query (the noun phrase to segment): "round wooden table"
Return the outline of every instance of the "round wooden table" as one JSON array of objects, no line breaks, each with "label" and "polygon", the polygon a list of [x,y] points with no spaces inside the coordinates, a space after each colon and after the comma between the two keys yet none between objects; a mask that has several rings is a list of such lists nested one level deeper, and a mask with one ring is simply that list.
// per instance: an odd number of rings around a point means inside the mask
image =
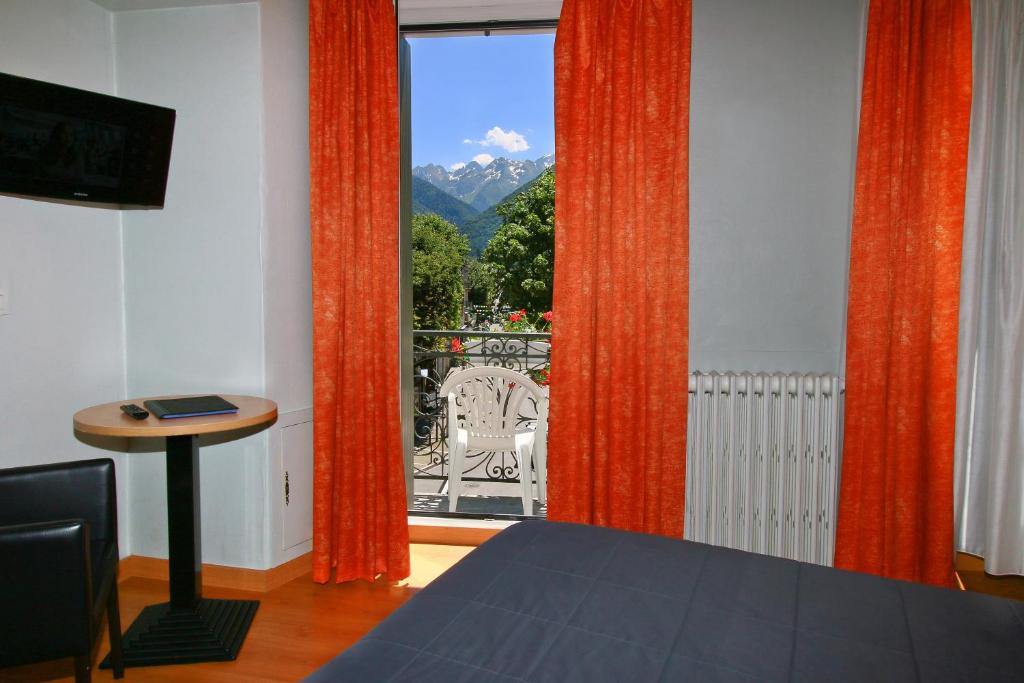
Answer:
[{"label": "round wooden table", "polygon": [[[166,449],[170,602],[147,606],[124,634],[124,666],[144,666],[162,664],[234,660],[244,640],[260,601],[206,599],[202,598],[199,478],[199,435],[216,433],[228,436],[237,430],[240,437],[269,426],[277,419],[277,406],[273,401],[258,397],[235,395],[220,395],[239,408],[237,413],[167,419],[159,419],[152,415],[142,421],[131,418],[120,410],[121,404],[132,403],[142,406],[144,401],[176,396],[137,398],[94,406],[81,410],[74,415],[74,430],[85,434],[131,438],[162,437],[166,439]],[[100,668],[110,668],[108,656]]]}]

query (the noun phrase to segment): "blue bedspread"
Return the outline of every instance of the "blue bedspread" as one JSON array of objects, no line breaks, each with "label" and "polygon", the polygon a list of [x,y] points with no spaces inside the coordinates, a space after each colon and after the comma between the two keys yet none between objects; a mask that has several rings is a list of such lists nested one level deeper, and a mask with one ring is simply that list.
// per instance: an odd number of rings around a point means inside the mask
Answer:
[{"label": "blue bedspread", "polygon": [[401,607],[371,633],[306,679],[307,683],[399,681],[595,683],[629,681],[937,681],[1021,683],[1024,679],[1024,602],[900,582],[712,546],[587,526],[525,521],[507,529],[463,559]]}]

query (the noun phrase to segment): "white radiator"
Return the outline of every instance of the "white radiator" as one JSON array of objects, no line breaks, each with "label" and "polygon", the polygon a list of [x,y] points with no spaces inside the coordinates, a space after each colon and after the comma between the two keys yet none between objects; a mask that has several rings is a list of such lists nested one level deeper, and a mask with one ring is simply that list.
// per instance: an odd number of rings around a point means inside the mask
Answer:
[{"label": "white radiator", "polygon": [[833,561],[841,434],[843,382],[837,376],[699,372],[689,375],[685,527],[686,539],[831,566]]}]

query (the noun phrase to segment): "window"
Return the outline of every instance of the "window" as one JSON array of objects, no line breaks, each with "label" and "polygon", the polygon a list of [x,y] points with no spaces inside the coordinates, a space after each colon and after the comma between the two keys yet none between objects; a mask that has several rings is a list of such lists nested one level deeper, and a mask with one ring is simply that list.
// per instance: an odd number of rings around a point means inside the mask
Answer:
[{"label": "window", "polygon": [[[500,366],[525,374],[546,390],[549,378],[554,209],[553,32],[479,35],[448,33],[438,36],[406,36],[410,91],[404,115],[408,143],[403,155],[409,166],[404,174],[411,212],[406,231],[412,260],[407,286],[411,291],[411,372],[413,410],[406,428],[412,432],[407,459],[411,474],[411,513],[450,515],[450,475],[447,398],[440,393],[441,384],[454,371],[473,366]],[[456,515],[500,517],[544,514],[542,464],[532,457],[532,501],[524,504],[521,480],[522,464],[514,451],[470,449],[466,453]],[[521,433],[537,430],[540,399],[530,394],[515,415],[504,415],[504,424]]]}]

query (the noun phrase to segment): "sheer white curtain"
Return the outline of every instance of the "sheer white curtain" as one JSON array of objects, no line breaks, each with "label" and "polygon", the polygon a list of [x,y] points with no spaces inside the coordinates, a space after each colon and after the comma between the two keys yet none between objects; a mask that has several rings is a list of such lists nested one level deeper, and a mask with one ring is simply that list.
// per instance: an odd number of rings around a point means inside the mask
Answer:
[{"label": "sheer white curtain", "polygon": [[993,574],[1024,574],[1024,188],[1024,0],[975,0],[973,4],[974,82],[963,249],[958,378],[956,465],[956,549],[984,557],[986,571]]}]

